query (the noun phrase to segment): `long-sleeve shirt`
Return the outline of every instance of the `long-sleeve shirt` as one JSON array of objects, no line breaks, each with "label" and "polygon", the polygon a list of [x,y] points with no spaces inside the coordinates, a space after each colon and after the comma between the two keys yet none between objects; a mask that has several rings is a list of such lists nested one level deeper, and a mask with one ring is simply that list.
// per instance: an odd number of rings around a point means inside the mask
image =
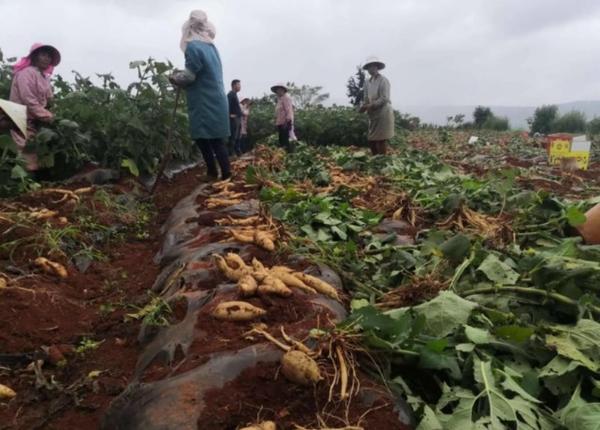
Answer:
[{"label": "long-sleeve shirt", "polygon": [[229,92],[227,96],[229,105],[229,115],[232,116],[232,115],[238,118],[242,118],[242,113],[238,97],[236,92],[232,90],[232,91]]},{"label": "long-sleeve shirt", "polygon": [[292,100],[290,96],[287,93],[282,96],[278,98],[276,109],[276,126],[284,125],[289,122],[294,123],[294,110]]},{"label": "long-sleeve shirt", "polygon": [[213,44],[197,41],[192,41],[187,44],[185,53],[186,67],[190,72],[196,75],[195,81],[186,88],[191,136],[195,139],[226,139],[230,134],[228,115],[227,99],[223,86],[222,63],[217,49]]},{"label": "long-sleeve shirt", "polygon": [[[29,66],[15,74],[12,83],[10,95],[10,101],[27,106],[27,113],[28,133],[29,137],[33,136],[36,131],[36,120],[45,120],[53,118],[53,114],[46,108],[53,95],[50,80],[37,67]],[[12,136],[18,146],[24,147],[26,141],[24,137],[18,133],[13,133]]]},{"label": "long-sleeve shirt", "polygon": [[395,133],[395,125],[394,114],[390,98],[390,83],[388,79],[380,74],[371,78],[365,83],[364,94],[364,102],[372,107],[368,112],[369,120],[369,126],[368,141],[374,141],[387,140],[392,138]]},{"label": "long-sleeve shirt", "polygon": [[240,134],[245,137],[248,133],[248,119],[250,111],[250,108],[242,105],[241,108],[242,115],[241,124],[241,129]]}]

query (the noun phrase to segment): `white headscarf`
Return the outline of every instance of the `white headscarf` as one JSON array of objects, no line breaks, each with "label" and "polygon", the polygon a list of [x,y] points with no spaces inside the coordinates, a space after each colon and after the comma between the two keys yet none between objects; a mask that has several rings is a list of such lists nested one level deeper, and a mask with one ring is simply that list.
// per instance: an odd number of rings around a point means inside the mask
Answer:
[{"label": "white headscarf", "polygon": [[213,44],[216,33],[215,25],[208,21],[207,14],[201,10],[195,10],[190,13],[189,19],[183,24],[182,31],[182,36],[180,44],[180,48],[185,52],[188,43],[195,40]]}]

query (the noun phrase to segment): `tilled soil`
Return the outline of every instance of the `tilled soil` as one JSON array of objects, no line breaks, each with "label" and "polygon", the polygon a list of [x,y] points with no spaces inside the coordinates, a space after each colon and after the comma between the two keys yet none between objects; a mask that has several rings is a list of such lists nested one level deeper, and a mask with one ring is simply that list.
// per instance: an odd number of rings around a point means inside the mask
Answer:
[{"label": "tilled soil", "polygon": [[[131,377],[139,354],[138,342],[139,322],[125,320],[126,313],[132,312],[132,305],[143,306],[148,300],[147,293],[159,272],[159,267],[152,261],[161,244],[160,228],[176,202],[197,186],[200,169],[194,168],[178,175],[171,181],[162,181],[152,200],[156,207],[156,214],[148,226],[149,238],[140,240],[133,237],[126,237],[102,250],[109,258],[105,261],[94,261],[84,274],[68,265],[69,278],[61,279],[32,270],[30,252],[12,256],[13,261],[0,259],[0,267],[16,266],[29,273],[18,278],[16,285],[0,290],[0,383],[9,386],[17,392],[17,397],[6,403],[0,403],[0,429],[89,429],[98,428],[101,418],[112,399],[123,391]],[[5,204],[16,204],[54,209],[52,199],[34,194]],[[85,339],[101,342],[97,349],[77,353],[75,349]],[[96,207],[98,217],[110,222],[111,213],[102,207]],[[127,192],[131,187],[127,184],[118,184],[111,188],[116,192]],[[32,362],[38,361],[39,365],[37,376]],[[55,204],[57,210],[65,209]]]}]

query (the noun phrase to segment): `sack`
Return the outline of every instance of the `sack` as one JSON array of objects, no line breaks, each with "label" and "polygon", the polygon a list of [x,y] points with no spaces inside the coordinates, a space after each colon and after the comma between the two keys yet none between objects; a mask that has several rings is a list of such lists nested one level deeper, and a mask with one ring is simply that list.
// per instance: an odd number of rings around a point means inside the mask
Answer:
[{"label": "sack", "polygon": [[289,140],[292,141],[298,141],[297,136],[296,137],[294,127],[293,124],[290,128],[289,135]]}]

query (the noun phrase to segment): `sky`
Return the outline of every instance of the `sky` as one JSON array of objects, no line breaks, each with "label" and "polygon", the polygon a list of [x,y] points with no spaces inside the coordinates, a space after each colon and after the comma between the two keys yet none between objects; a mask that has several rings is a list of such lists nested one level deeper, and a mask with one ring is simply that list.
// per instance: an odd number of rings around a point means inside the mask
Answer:
[{"label": "sky", "polygon": [[170,60],[183,68],[183,55],[179,48],[181,26],[193,9],[204,9],[217,29],[216,44],[221,54],[226,86],[234,78],[242,79],[242,96],[262,96],[274,83],[288,81],[322,87],[331,95],[331,102],[347,104],[346,81],[367,57],[374,55],[386,63],[385,74],[392,84],[392,102],[396,106],[472,105],[476,104],[521,106],[600,99],[600,1],[596,0],[208,0],[201,1],[174,0],[0,0],[0,47],[6,57],[24,56],[33,42],[53,43],[61,52],[63,60],[56,72],[69,79],[74,69],[86,76],[110,72],[124,85],[135,77],[128,67],[130,61],[152,57],[158,60]]}]

